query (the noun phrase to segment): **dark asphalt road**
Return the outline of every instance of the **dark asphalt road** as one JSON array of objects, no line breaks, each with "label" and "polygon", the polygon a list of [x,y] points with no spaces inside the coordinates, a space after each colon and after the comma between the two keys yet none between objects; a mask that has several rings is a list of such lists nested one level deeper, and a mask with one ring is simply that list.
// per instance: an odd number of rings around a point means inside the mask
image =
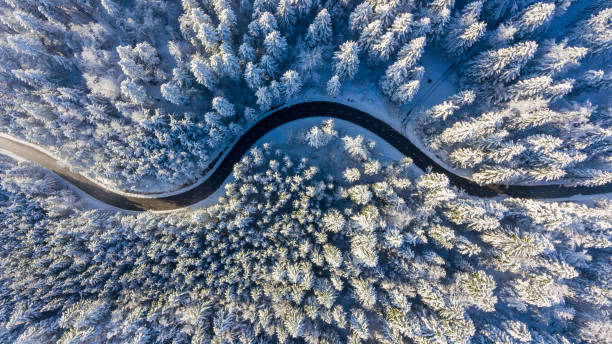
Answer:
[{"label": "dark asphalt road", "polygon": [[448,176],[452,184],[472,195],[482,197],[491,197],[501,194],[524,198],[554,198],[567,197],[579,194],[596,194],[612,192],[612,183],[595,187],[570,187],[555,185],[527,186],[509,185],[511,186],[491,185],[482,186],[446,170],[422,152],[403,135],[384,122],[366,113],[342,104],[320,101],[302,103],[280,109],[257,123],[245,133],[209,177],[209,178],[195,188],[175,195],[156,198],[132,197],[108,191],[80,175],[72,172],[61,166],[50,156],[32,147],[4,138],[0,138],[0,147],[17,155],[40,165],[52,171],[93,197],[105,203],[123,209],[136,211],[151,210],[172,210],[192,205],[214,193],[222,184],[232,171],[233,167],[252,146],[259,139],[269,131],[283,124],[302,118],[322,116],[345,120],[363,127],[376,134],[388,142],[406,156],[412,158],[415,164],[423,170],[430,168],[435,172],[443,173]]}]

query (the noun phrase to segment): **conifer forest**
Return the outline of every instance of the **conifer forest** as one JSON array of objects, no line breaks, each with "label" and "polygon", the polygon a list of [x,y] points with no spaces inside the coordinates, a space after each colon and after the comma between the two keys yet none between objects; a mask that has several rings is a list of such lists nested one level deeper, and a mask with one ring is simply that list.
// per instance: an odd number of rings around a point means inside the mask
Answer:
[{"label": "conifer forest", "polygon": [[470,344],[612,344],[612,2],[608,0],[0,0],[0,344],[101,343],[271,344],[275,343],[346,344]]}]

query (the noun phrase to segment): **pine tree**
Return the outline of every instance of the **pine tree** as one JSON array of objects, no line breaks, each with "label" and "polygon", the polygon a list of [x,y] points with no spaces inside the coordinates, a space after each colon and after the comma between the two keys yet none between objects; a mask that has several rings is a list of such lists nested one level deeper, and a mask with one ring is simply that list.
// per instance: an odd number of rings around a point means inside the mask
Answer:
[{"label": "pine tree", "polygon": [[466,72],[466,77],[473,82],[480,83],[490,79],[500,80],[504,82],[508,82],[514,80],[519,74],[522,67],[533,57],[538,46],[536,42],[532,41],[525,41],[506,48],[486,51],[481,53],[469,63]]},{"label": "pine tree", "polygon": [[376,43],[372,45],[372,49],[370,51],[370,56],[374,58],[378,59],[382,61],[387,61],[390,57],[390,56],[395,50],[397,46],[397,41],[394,32],[389,31],[381,37]]},{"label": "pine tree", "polygon": [[52,90],[53,84],[49,80],[49,76],[47,72],[39,69],[15,69],[10,71],[17,79],[26,84],[36,88],[46,87]]},{"label": "pine tree", "polygon": [[273,103],[274,100],[267,87],[259,87],[255,94],[256,98],[257,96],[257,101],[256,101],[258,105],[262,111],[267,111],[272,107]]},{"label": "pine tree", "polygon": [[486,29],[486,23],[482,21],[478,21],[482,7],[483,1],[481,0],[477,0],[467,4],[461,12],[456,14],[449,24],[448,30],[444,38],[443,48],[451,55],[461,55],[482,37]]},{"label": "pine tree", "polygon": [[395,34],[396,38],[398,44],[403,44],[411,32],[412,28],[413,20],[413,14],[406,12],[402,13],[396,17],[391,27],[391,31]]},{"label": "pine tree", "polygon": [[251,62],[255,61],[255,51],[253,47],[249,43],[245,41],[239,46],[238,53],[239,58],[244,62]]},{"label": "pine tree", "polygon": [[458,166],[462,168],[470,167],[474,167],[482,162],[485,156],[484,152],[478,148],[467,147],[463,147],[455,150],[449,155],[451,162]]},{"label": "pine tree", "polygon": [[337,136],[337,132],[333,128],[333,121],[329,120],[324,122],[324,123],[321,127],[317,126],[312,127],[306,134],[306,139],[309,145],[317,149],[318,149],[328,144],[333,138]]},{"label": "pine tree", "polygon": [[271,56],[266,54],[262,56],[259,63],[261,67],[265,72],[268,77],[269,78],[273,78],[276,74],[278,71],[278,65],[275,59]]},{"label": "pine tree", "polygon": [[280,26],[284,31],[289,33],[293,32],[293,27],[295,23],[296,19],[295,8],[290,0],[280,0],[276,9],[276,15],[279,19]]},{"label": "pine tree", "polygon": [[318,13],[313,22],[308,28],[306,34],[306,40],[312,48],[321,44],[325,44],[329,42],[331,38],[332,34],[332,24],[331,17],[325,8]]},{"label": "pine tree", "polygon": [[412,67],[420,58],[426,43],[424,35],[423,37],[418,37],[410,41],[410,42],[403,46],[398,54],[397,61],[403,60],[402,65],[404,69]]},{"label": "pine tree", "polygon": [[226,118],[233,117],[235,114],[235,108],[233,104],[231,103],[226,99],[222,97],[214,97],[212,101],[212,108],[218,112],[221,116]]},{"label": "pine tree", "polygon": [[40,56],[45,54],[45,48],[43,44],[37,39],[29,35],[21,34],[15,34],[7,37],[7,42],[10,47],[18,54],[22,54],[32,56]]},{"label": "pine tree", "polygon": [[518,30],[519,36],[523,36],[528,33],[532,32],[551,20],[555,9],[555,3],[539,2],[527,7],[514,23],[514,25]]},{"label": "pine tree", "polygon": [[412,100],[412,99],[416,94],[419,88],[420,82],[419,80],[411,80],[411,81],[401,84],[393,94],[391,98],[395,102],[401,105],[406,103]]},{"label": "pine tree", "polygon": [[297,72],[292,70],[288,70],[288,71],[284,73],[281,79],[282,88],[283,88],[286,99],[289,99],[296,95],[300,92],[302,85],[302,81],[300,76]]},{"label": "pine tree", "polygon": [[395,16],[396,6],[397,2],[381,2],[376,5],[374,9],[374,15],[376,20],[380,21],[382,30],[386,30],[391,24]]},{"label": "pine tree", "polygon": [[517,38],[524,37],[549,22],[552,18],[554,13],[555,7],[555,3],[539,2],[528,7],[519,15],[500,25],[491,39],[495,42],[510,42]]},{"label": "pine tree", "polygon": [[265,11],[259,16],[258,23],[258,27],[264,37],[278,29],[277,21],[273,14],[267,11]]},{"label": "pine tree", "polygon": [[301,73],[304,77],[304,81],[318,77],[317,71],[323,64],[323,53],[321,47],[313,47],[315,48],[302,50],[298,57],[298,68]]},{"label": "pine tree", "polygon": [[573,41],[580,45],[586,45],[592,55],[600,53],[609,54],[612,50],[612,30],[609,23],[612,17],[612,7],[602,9],[602,10],[588,19],[580,23],[575,30],[573,36]]},{"label": "pine tree", "polygon": [[340,46],[340,50],[335,52],[333,57],[334,63],[333,67],[334,69],[335,75],[342,79],[352,79],[356,73],[359,67],[359,59],[358,55],[359,51],[358,45],[353,41],[346,41]]},{"label": "pine tree", "polygon": [[362,2],[352,11],[349,17],[349,26],[352,31],[356,32],[360,32],[366,28],[370,21],[373,16],[373,10],[369,2]]},{"label": "pine tree", "polygon": [[[418,37],[406,44],[400,51],[395,62],[387,68],[385,74],[380,81],[380,86],[384,94],[392,98],[395,102],[402,103],[411,100],[418,89],[419,84],[418,80],[422,77],[423,71],[423,67],[412,68],[419,59],[424,48],[425,41],[425,37]],[[414,79],[410,80],[411,76]]]},{"label": "pine tree", "polygon": [[432,29],[436,34],[440,34],[449,20],[451,16],[451,11],[454,5],[455,1],[453,0],[435,0],[428,4],[427,12],[429,18],[431,18]]},{"label": "pine tree", "polygon": [[163,97],[167,100],[174,104],[179,105],[184,105],[187,99],[183,93],[184,93],[178,85],[174,82],[169,82],[161,85],[160,90]]},{"label": "pine tree", "polygon": [[534,61],[536,71],[549,74],[558,73],[566,69],[571,66],[576,66],[580,65],[580,61],[587,53],[588,49],[581,47],[567,47],[567,39],[558,44],[557,45],[553,39],[543,45],[542,50],[545,51],[544,55]]},{"label": "pine tree", "polygon": [[[446,100],[440,104],[436,105],[430,109],[425,112],[426,118],[445,120],[457,110],[461,107],[465,105],[470,104],[475,100],[475,93],[471,90],[464,90],[450,97]],[[429,119],[425,120],[429,122]]]},{"label": "pine tree", "polygon": [[278,61],[284,61],[287,53],[288,47],[285,37],[280,34],[277,30],[273,30],[265,36],[264,44],[267,54],[273,57]]},{"label": "pine tree", "polygon": [[339,94],[341,85],[340,80],[338,75],[333,75],[327,83],[327,85],[326,89],[328,94],[332,97],[337,97]]},{"label": "pine tree", "polygon": [[495,311],[495,305],[497,302],[497,297],[492,293],[496,287],[494,279],[483,271],[478,271],[474,273],[459,273],[456,279],[458,290],[465,294],[465,298],[468,303],[486,312],[491,312]]},{"label": "pine tree", "polygon": [[240,64],[238,59],[235,55],[231,45],[225,42],[220,45],[222,65],[223,74],[229,78],[237,81],[239,78],[241,73]]},{"label": "pine tree", "polygon": [[363,136],[357,135],[356,137],[344,136],[342,139],[345,149],[352,157],[357,158],[364,160],[368,158],[369,154],[363,142]]},{"label": "pine tree", "polygon": [[550,86],[552,82],[552,78],[547,75],[543,76],[539,76],[530,78],[526,78],[518,81],[514,84],[508,87],[506,92],[503,98],[506,99],[532,98],[545,92]]},{"label": "pine tree", "polygon": [[361,32],[358,41],[359,50],[364,52],[369,51],[371,47],[374,43],[378,41],[383,32],[382,24],[380,20],[375,20],[367,25]]},{"label": "pine tree", "polygon": [[369,332],[368,320],[363,310],[359,308],[352,308],[350,312],[351,316],[349,322],[353,334],[354,334],[360,339],[365,341],[370,337]]},{"label": "pine tree", "polygon": [[205,61],[198,57],[194,57],[190,63],[190,69],[195,77],[197,82],[203,85],[211,91],[215,90],[216,85],[217,81],[217,77],[212,70]]},{"label": "pine tree", "polygon": [[250,89],[255,90],[263,85],[264,81],[264,71],[256,65],[249,61],[246,66],[244,73],[244,79]]},{"label": "pine tree", "polygon": [[124,96],[130,99],[133,103],[140,104],[144,104],[148,99],[145,89],[141,86],[134,83],[127,79],[121,82],[121,91]]},{"label": "pine tree", "polygon": [[482,168],[477,172],[472,174],[472,178],[478,183],[482,185],[487,184],[505,184],[510,182],[520,174],[517,170],[508,168],[500,167],[489,167],[487,166]]},{"label": "pine tree", "polygon": [[358,169],[354,168],[348,168],[344,170],[343,176],[348,182],[352,183],[360,179],[360,173]]}]

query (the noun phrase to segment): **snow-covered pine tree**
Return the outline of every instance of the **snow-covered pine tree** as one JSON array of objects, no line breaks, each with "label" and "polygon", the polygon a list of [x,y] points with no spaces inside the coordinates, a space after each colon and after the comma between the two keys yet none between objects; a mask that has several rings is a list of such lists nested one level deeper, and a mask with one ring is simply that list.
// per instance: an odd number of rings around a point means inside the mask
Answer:
[{"label": "snow-covered pine tree", "polygon": [[412,100],[412,99],[416,94],[419,88],[420,80],[411,80],[402,84],[396,89],[391,98],[395,102],[401,105],[406,103]]},{"label": "snow-covered pine tree", "polygon": [[352,41],[346,41],[341,45],[339,50],[335,52],[333,58],[334,62],[333,66],[335,74],[342,79],[352,79],[356,73],[359,67],[359,48],[356,42]]},{"label": "snow-covered pine tree", "polygon": [[285,99],[289,99],[296,95],[300,92],[302,85],[302,81],[300,75],[296,71],[292,70],[288,70],[288,71],[284,73],[281,79],[281,84],[284,91]]},{"label": "snow-covered pine tree", "polygon": [[172,82],[165,83],[161,85],[160,90],[163,97],[170,102],[177,105],[184,105],[188,98],[184,95],[184,91],[176,84],[178,83]]},{"label": "snow-covered pine tree", "polygon": [[264,42],[265,49],[267,54],[273,57],[280,62],[284,61],[288,49],[288,45],[285,37],[281,35],[279,31],[274,30],[266,35]]},{"label": "snow-covered pine tree", "polygon": [[397,47],[397,41],[395,33],[391,31],[389,31],[381,36],[377,42],[373,44],[369,53],[371,58],[380,60],[381,61],[387,61],[390,57]]},{"label": "snow-covered pine tree", "polygon": [[612,52],[612,29],[610,26],[610,22],[612,19],[612,7],[608,7],[593,15],[588,19],[578,24],[574,31],[572,41],[579,45],[585,45],[589,50],[589,54],[596,54],[600,53],[609,54]]},{"label": "snow-covered pine tree", "polygon": [[255,61],[255,50],[249,42],[245,41],[239,46],[238,53],[238,57],[242,60],[243,64],[246,63]]},{"label": "snow-covered pine tree", "polygon": [[537,96],[543,94],[550,86],[552,82],[552,78],[548,75],[543,76],[539,76],[527,78],[523,78],[507,88],[503,95],[502,99],[506,100],[511,99],[525,98],[529,98]]},{"label": "snow-covered pine tree", "polygon": [[[445,120],[451,115],[458,109],[462,106],[470,104],[475,100],[475,93],[471,90],[464,90],[450,97],[446,100],[440,104],[436,105],[424,112],[426,117],[432,120],[437,119]],[[430,120],[426,120],[427,123]]]},{"label": "snow-covered pine tree", "polygon": [[466,79],[476,83],[480,83],[492,79],[507,82],[514,80],[519,74],[523,66],[533,57],[538,46],[536,42],[532,41],[521,42],[509,47],[486,51],[481,53],[471,61],[469,62],[465,73]]},{"label": "snow-covered pine tree", "polygon": [[567,47],[567,38],[561,42],[557,44],[554,40],[548,41],[543,44],[541,48],[544,53],[541,57],[535,58],[533,62],[535,65],[534,69],[539,73],[556,74],[572,66],[576,66],[580,65],[580,61],[587,53],[589,49],[582,47]]},{"label": "snow-covered pine tree", "polygon": [[314,47],[323,44],[329,43],[332,35],[332,24],[331,17],[327,10],[328,9],[323,8],[317,15],[310,26],[308,28],[306,34],[306,40],[311,47]]},{"label": "snow-covered pine tree", "polygon": [[268,88],[268,87],[263,86],[265,87],[259,87],[255,93],[256,98],[257,96],[257,100],[256,102],[262,111],[267,111],[272,107],[274,99],[273,98]]},{"label": "snow-covered pine tree", "polygon": [[390,29],[394,33],[396,37],[397,44],[404,44],[406,39],[408,38],[410,33],[411,33],[413,21],[413,17],[412,13],[405,12],[398,15],[395,19]]},{"label": "snow-covered pine tree", "polygon": [[360,32],[366,28],[373,16],[373,10],[369,2],[365,1],[355,7],[355,8],[351,13],[349,17],[349,27],[352,31],[356,32]]},{"label": "snow-covered pine tree", "polygon": [[497,42],[506,43],[511,42],[515,39],[524,37],[549,23],[553,17],[556,5],[553,3],[541,1],[528,7],[520,14],[501,24],[495,32],[493,32],[491,38],[493,42]]},{"label": "snow-covered pine tree", "polygon": [[222,97],[214,97],[212,101],[212,108],[218,112],[221,116],[226,118],[233,117],[236,113],[234,105],[227,100],[226,98]]},{"label": "snow-covered pine tree", "polygon": [[293,28],[296,20],[295,6],[293,4],[291,0],[279,0],[276,10],[276,17],[278,18],[279,24],[281,28],[285,32],[289,33],[293,32]]},{"label": "snow-covered pine tree", "polygon": [[339,95],[341,85],[339,76],[337,75],[333,75],[327,83],[326,91],[331,97],[335,97]]},{"label": "snow-covered pine tree", "polygon": [[264,81],[264,71],[258,66],[249,61],[246,65],[244,72],[244,79],[247,84],[247,86],[253,90],[255,90],[263,85]]},{"label": "snow-covered pine tree", "polygon": [[263,70],[264,70],[267,77],[269,78],[273,78],[276,74],[278,71],[278,64],[276,60],[271,56],[266,54],[261,57],[259,64]]},{"label": "snow-covered pine tree", "polygon": [[136,104],[144,104],[148,99],[145,89],[141,86],[127,79],[121,82],[121,90],[122,94]]},{"label": "snow-covered pine tree", "polygon": [[203,60],[199,57],[194,57],[190,63],[190,69],[194,76],[197,82],[203,85],[211,91],[215,90],[217,82],[217,77],[209,66],[207,62]]},{"label": "snow-covered pine tree", "polygon": [[445,26],[451,18],[451,12],[454,6],[455,0],[433,0],[428,4],[427,9],[427,15],[431,20],[431,24],[432,30],[435,35],[441,34],[444,30]]},{"label": "snow-covered pine tree", "polygon": [[482,0],[477,0],[467,4],[460,12],[456,13],[454,17],[449,23],[443,42],[443,47],[450,55],[457,56],[462,54],[483,36],[486,29],[486,23],[479,20],[483,2]]},{"label": "snow-covered pine tree", "polygon": [[376,43],[379,39],[383,32],[383,27],[381,21],[377,19],[370,23],[362,30],[358,40],[359,46],[360,51],[365,51],[363,52],[369,51],[372,45]]}]

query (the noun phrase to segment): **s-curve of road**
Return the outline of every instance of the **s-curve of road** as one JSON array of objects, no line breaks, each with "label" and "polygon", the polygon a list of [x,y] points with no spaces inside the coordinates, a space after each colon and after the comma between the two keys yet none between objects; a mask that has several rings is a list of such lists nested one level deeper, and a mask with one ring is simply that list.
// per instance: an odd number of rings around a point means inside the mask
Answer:
[{"label": "s-curve of road", "polygon": [[91,196],[105,203],[121,209],[136,211],[153,210],[157,211],[178,209],[197,203],[214,193],[231,173],[234,165],[259,139],[272,129],[289,122],[308,117],[331,117],[354,123],[374,133],[385,140],[407,157],[411,158],[417,166],[423,170],[430,168],[434,172],[444,173],[452,184],[472,195],[482,197],[491,197],[503,194],[514,197],[529,198],[556,198],[567,197],[579,194],[595,194],[612,192],[612,183],[594,187],[571,187],[556,185],[543,185],[531,186],[513,185],[505,186],[492,184],[488,185],[480,185],[468,179],[450,172],[430,158],[405,137],[383,121],[357,109],[338,103],[323,101],[301,103],[282,108],[263,118],[243,134],[205,181],[195,187],[183,192],[169,196],[153,197],[138,197],[125,195],[108,190],[77,173],[72,172],[67,168],[60,165],[54,158],[35,148],[0,136],[0,148],[33,162],[52,171]]}]

